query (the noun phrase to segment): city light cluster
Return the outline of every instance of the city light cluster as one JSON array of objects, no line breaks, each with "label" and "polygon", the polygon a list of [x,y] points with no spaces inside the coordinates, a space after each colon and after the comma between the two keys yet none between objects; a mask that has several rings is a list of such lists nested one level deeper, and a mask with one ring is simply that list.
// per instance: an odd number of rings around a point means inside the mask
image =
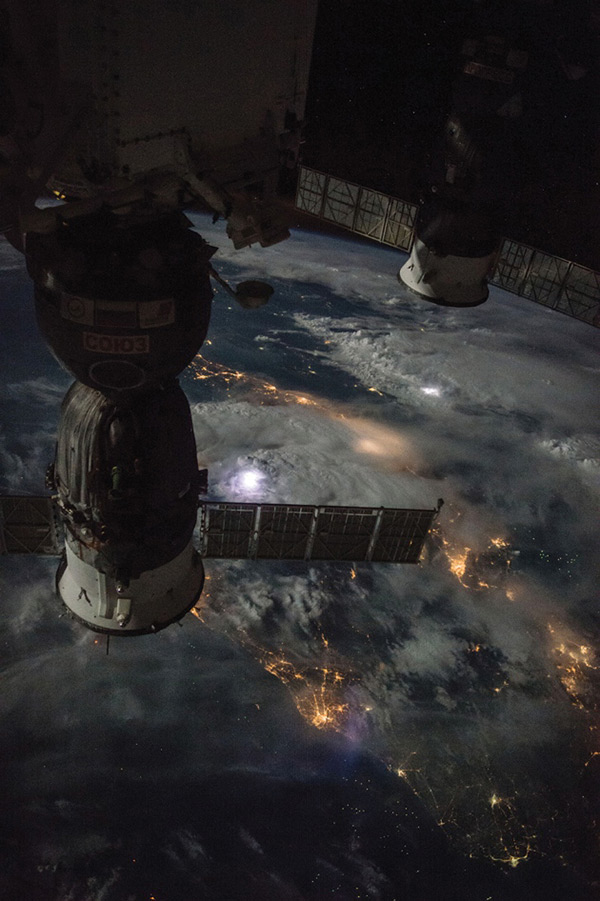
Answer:
[{"label": "city light cluster", "polygon": [[343,700],[343,688],[347,681],[347,676],[341,671],[324,666],[304,667],[298,668],[287,657],[270,652],[266,652],[261,661],[266,671],[275,676],[291,690],[294,701],[299,712],[305,720],[318,729],[333,729],[341,732],[350,706]]},{"label": "city light cluster", "polygon": [[581,710],[591,711],[598,709],[597,694],[597,686],[593,683],[599,681],[598,677],[594,678],[594,672],[600,672],[600,664],[593,649],[588,645],[567,634],[567,630],[558,624],[548,623],[548,630],[554,643],[553,652],[556,663],[558,677],[573,706]]},{"label": "city light cluster", "polygon": [[326,405],[312,398],[305,393],[281,389],[276,385],[244,372],[230,368],[222,364],[208,360],[199,353],[190,365],[194,379],[201,380],[214,379],[225,385],[228,392],[235,386],[243,385],[252,391],[252,396],[260,405],[277,403],[282,404],[295,404],[318,407],[325,409]]},{"label": "city light cluster", "polygon": [[432,530],[432,538],[441,548],[447,560],[449,569],[462,586],[471,590],[502,589],[510,601],[515,599],[514,588],[507,588],[504,583],[511,567],[512,559],[518,552],[512,551],[508,540],[499,536],[489,538],[487,545],[483,551],[477,552],[468,546],[458,546],[445,537],[439,528]]}]

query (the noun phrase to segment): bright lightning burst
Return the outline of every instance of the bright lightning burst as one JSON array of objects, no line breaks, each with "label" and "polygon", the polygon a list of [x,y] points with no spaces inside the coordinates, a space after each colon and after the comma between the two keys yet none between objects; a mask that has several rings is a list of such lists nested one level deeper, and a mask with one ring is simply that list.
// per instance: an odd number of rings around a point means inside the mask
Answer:
[{"label": "bright lightning burst", "polygon": [[246,469],[239,474],[238,479],[241,488],[245,491],[253,492],[259,488],[265,476],[259,471],[251,469]]},{"label": "bright lightning burst", "polygon": [[[503,796],[490,785],[457,785],[456,780],[440,781],[433,779],[433,770],[412,751],[407,758],[391,768],[433,811],[438,823],[472,857],[484,857],[512,868],[538,854],[539,840],[519,821],[518,802]],[[342,732],[348,727],[354,702],[349,703],[346,688],[352,676],[331,661],[328,640],[321,635],[326,660],[314,665],[299,665],[281,652],[277,653],[255,646],[247,635],[242,635],[242,643],[250,647],[265,669],[283,683],[290,692],[301,716],[316,729],[331,729]],[[229,390],[242,387],[249,389],[260,404],[295,404],[314,407],[332,418],[339,419],[355,434],[355,450],[385,460],[389,457],[397,468],[407,468],[406,460],[413,451],[407,441],[396,431],[365,420],[344,416],[333,411],[326,401],[317,400],[304,393],[280,390],[276,385],[208,360],[199,355],[193,363],[194,377],[199,380],[216,379]],[[497,570],[502,574],[510,568],[509,541],[501,536],[490,537],[486,549],[480,553],[448,541],[438,532],[437,536],[451,574],[466,588],[478,591],[500,587],[488,573],[493,571],[495,553]],[[556,635],[557,627],[550,625],[549,629],[556,644],[554,651],[559,679],[574,706],[582,709],[590,685],[589,674],[598,669],[588,644]],[[478,561],[487,554],[485,578],[473,576]],[[195,607],[192,614],[204,623],[205,608]],[[514,586],[504,590],[508,600],[515,600]],[[423,393],[439,396],[439,389],[423,387]],[[600,752],[592,750],[586,767]],[[493,688],[498,693],[508,685],[505,681],[502,686]],[[476,654],[480,649],[475,645],[470,650]],[[373,393],[382,394],[377,388],[370,388]]]}]

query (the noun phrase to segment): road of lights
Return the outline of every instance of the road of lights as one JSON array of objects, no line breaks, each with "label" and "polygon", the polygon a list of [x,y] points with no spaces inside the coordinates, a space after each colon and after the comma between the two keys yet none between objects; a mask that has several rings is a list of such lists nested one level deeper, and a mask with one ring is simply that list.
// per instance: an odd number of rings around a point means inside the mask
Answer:
[{"label": "road of lights", "polygon": [[190,365],[190,369],[194,379],[200,381],[212,379],[217,380],[226,386],[228,391],[235,385],[242,386],[252,391],[253,398],[258,400],[260,404],[272,404],[276,402],[280,404],[296,404],[315,407],[326,408],[326,404],[318,401],[301,392],[290,391],[278,388],[275,384],[261,380],[257,377],[209,360],[198,354]]},{"label": "road of lights", "polygon": [[489,831],[496,836],[496,849],[490,850],[487,856],[493,861],[514,867],[526,860],[535,852],[536,836],[528,834],[524,826],[520,824],[511,798],[500,797],[494,792],[489,799],[489,805],[495,827]]},{"label": "road of lights", "polygon": [[424,763],[419,765],[417,752],[413,751],[398,765],[390,767],[434,814],[438,826],[443,829],[454,844],[472,859],[485,858],[513,868],[534,856],[541,856],[537,837],[520,821],[512,798],[503,797],[493,790],[490,794],[489,783],[484,780],[480,783],[466,784],[459,780],[440,779],[433,787],[427,774],[430,769],[435,775],[435,769]]}]

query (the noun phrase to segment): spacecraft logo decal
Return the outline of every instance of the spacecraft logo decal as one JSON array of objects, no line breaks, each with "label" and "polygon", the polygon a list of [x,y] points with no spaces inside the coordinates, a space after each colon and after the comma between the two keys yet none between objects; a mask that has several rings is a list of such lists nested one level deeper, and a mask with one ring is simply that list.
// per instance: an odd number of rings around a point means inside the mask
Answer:
[{"label": "spacecraft logo decal", "polygon": [[94,301],[91,299],[68,294],[63,292],[61,298],[61,304],[60,308],[61,318],[86,325],[94,325]]},{"label": "spacecraft logo decal", "polygon": [[138,311],[140,327],[145,328],[159,327],[169,325],[175,323],[175,307],[173,299],[150,301],[138,305]]}]

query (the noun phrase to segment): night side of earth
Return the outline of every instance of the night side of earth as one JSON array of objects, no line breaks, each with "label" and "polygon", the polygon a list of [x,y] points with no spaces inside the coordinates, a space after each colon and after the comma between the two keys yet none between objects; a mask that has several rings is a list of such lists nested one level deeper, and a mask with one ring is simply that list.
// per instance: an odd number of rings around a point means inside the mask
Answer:
[{"label": "night side of earth", "polygon": [[[597,515],[600,497],[599,371],[597,330],[491,286],[488,302],[468,310],[435,306],[413,296],[396,278],[406,254],[362,241],[296,230],[290,240],[264,249],[233,250],[209,215],[191,213],[192,224],[217,251],[218,272],[232,283],[267,278],[276,293],[261,309],[241,309],[220,289],[214,297],[208,338],[179,381],[190,403],[199,467],[208,469],[208,500],[432,509],[445,498],[418,565],[206,559],[204,588],[192,612],[159,634],[107,641],[69,618],[54,592],[56,559],[6,557],[2,561],[0,700],[3,819],[0,829],[0,896],[45,901],[194,901],[198,899],[507,899],[594,899],[600,890],[597,817],[600,804],[600,680]],[[0,278],[3,299],[0,471],[2,494],[43,494],[45,469],[54,456],[61,401],[71,381],[39,337],[23,257],[2,240]]]}]

